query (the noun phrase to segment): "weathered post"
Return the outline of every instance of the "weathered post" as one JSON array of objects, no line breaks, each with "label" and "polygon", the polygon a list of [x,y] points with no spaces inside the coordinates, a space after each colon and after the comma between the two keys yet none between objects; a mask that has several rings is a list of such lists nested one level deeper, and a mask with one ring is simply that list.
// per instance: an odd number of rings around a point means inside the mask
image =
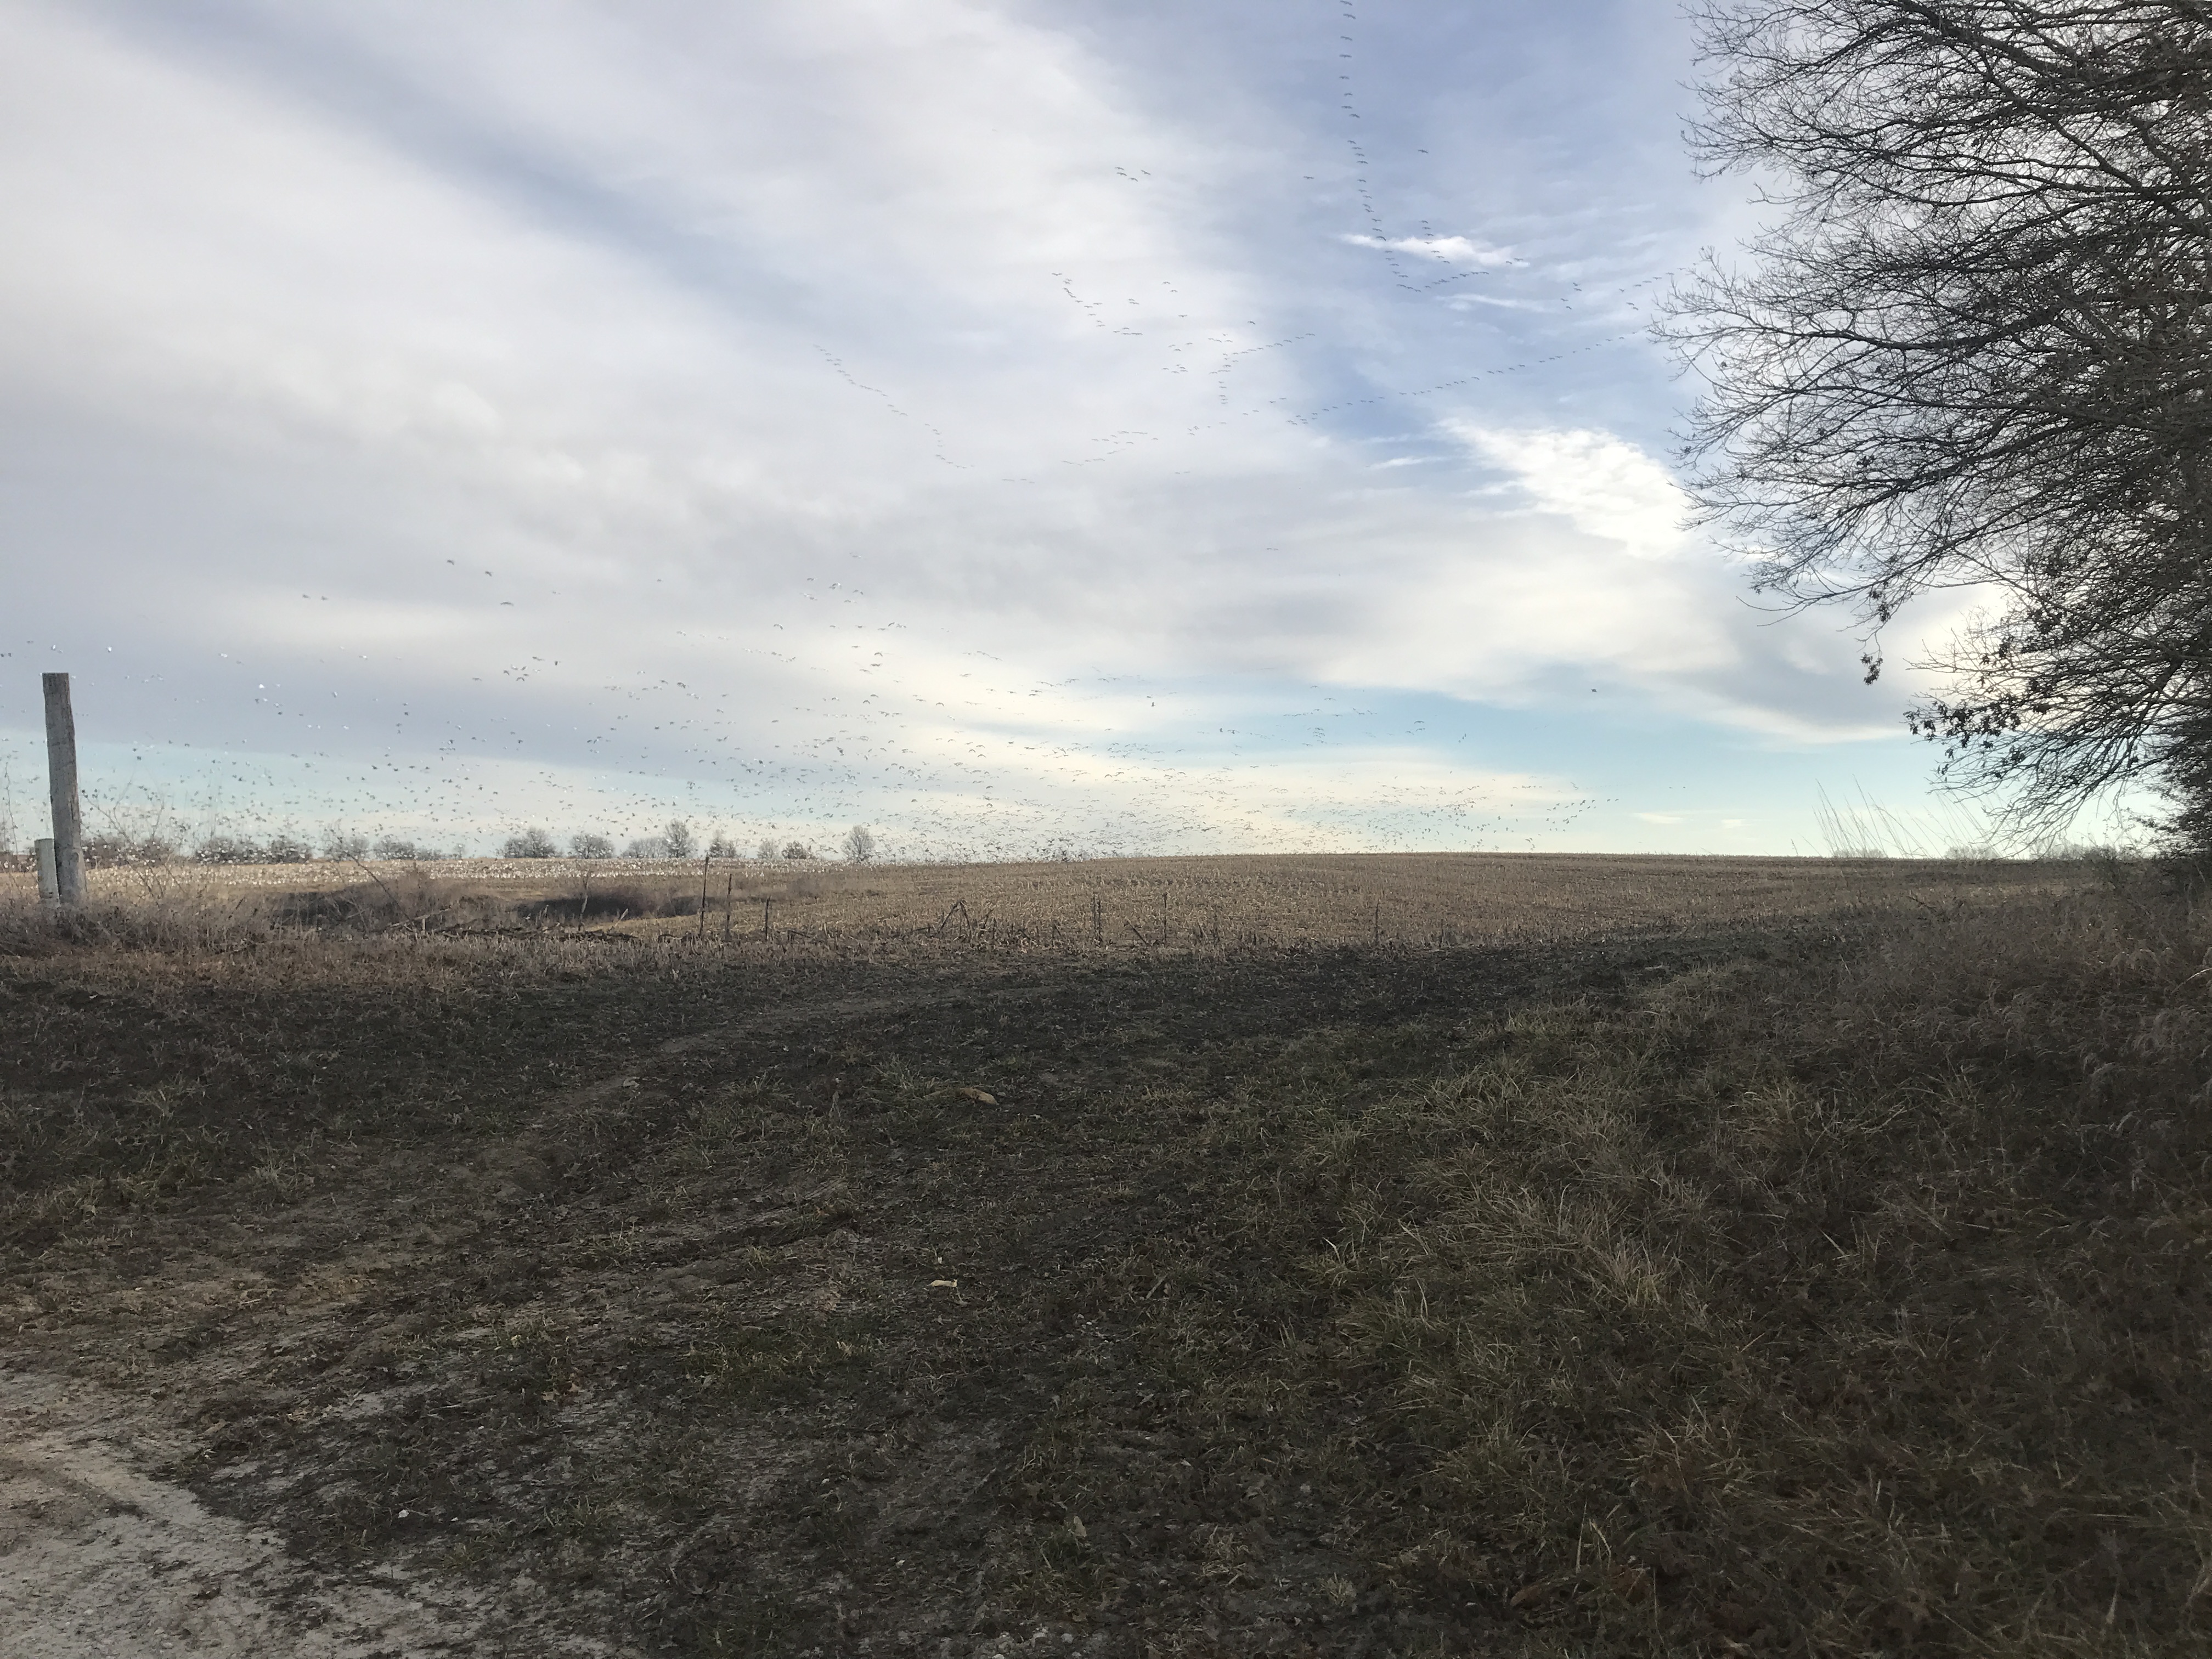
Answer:
[{"label": "weathered post", "polygon": [[51,910],[58,905],[59,898],[55,854],[55,842],[50,837],[36,839],[35,845],[39,896],[41,907]]},{"label": "weathered post", "polygon": [[47,673],[42,676],[44,696],[58,902],[66,908],[82,905],[86,896],[76,741],[68,673]]}]

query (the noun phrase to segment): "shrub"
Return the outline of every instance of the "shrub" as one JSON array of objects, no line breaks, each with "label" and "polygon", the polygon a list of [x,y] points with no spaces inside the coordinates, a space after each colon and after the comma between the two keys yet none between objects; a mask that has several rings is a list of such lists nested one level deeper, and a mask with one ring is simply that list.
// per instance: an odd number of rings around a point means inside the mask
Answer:
[{"label": "shrub", "polygon": [[273,901],[270,919],[289,927],[378,931],[400,926],[441,932],[477,933],[498,928],[510,915],[506,900],[497,894],[463,889],[452,883],[441,881],[424,871],[412,870],[332,890],[288,893]]},{"label": "shrub", "polygon": [[[659,889],[634,880],[592,885],[585,893],[532,900],[515,905],[514,914],[524,921],[536,921],[577,920],[609,921],[628,918],[695,915],[700,910],[700,895],[695,890]],[[709,900],[709,908],[720,907],[720,895]]]}]

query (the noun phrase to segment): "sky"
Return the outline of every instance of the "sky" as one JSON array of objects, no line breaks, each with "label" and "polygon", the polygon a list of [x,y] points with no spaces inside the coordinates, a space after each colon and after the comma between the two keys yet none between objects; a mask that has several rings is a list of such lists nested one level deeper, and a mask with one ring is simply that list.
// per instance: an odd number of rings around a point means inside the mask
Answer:
[{"label": "sky", "polygon": [[1932,753],[1904,734],[1914,633],[1948,633],[1956,609],[1892,625],[1889,672],[1866,686],[1847,617],[1778,615],[1685,515],[1669,437],[1695,392],[1645,331],[1656,295],[1753,224],[1744,180],[1698,180],[1680,140],[1694,67],[1687,25],[1653,0],[0,0],[0,835],[45,834],[39,672],[71,673],[92,829],[166,822],[181,835],[351,832],[483,852],[523,826],[640,836],[674,816],[749,848],[764,837],[830,848],[856,822],[903,858],[1420,849],[1822,853],[1821,798],[1871,802],[1939,844],[1959,818],[1926,790]]}]

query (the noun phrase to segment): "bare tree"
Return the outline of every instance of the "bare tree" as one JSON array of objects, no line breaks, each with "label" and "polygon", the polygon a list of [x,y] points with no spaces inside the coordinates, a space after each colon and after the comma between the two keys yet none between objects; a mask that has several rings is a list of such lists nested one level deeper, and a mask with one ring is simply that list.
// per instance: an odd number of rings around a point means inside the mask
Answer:
[{"label": "bare tree", "polygon": [[502,845],[501,857],[511,860],[550,859],[558,856],[558,848],[549,833],[541,827],[531,827],[517,835],[507,837]]},{"label": "bare tree", "polygon": [[844,855],[848,861],[858,863],[870,862],[874,858],[878,846],[872,831],[865,825],[855,824],[848,830],[842,843]]},{"label": "bare tree", "polygon": [[1687,436],[1694,495],[1725,537],[1756,558],[1758,585],[1798,605],[1845,604],[1866,626],[1868,678],[1881,672],[1880,630],[1911,599],[1935,588],[1978,586],[1990,599],[1979,621],[1935,659],[1946,689],[1909,716],[1913,729],[1944,745],[1943,776],[1968,789],[2004,789],[2015,829],[2051,829],[2104,788],[2132,780],[2160,783],[2212,829],[2212,764],[2197,760],[2212,738],[2212,508],[2206,471],[2212,348],[2212,0],[1711,0],[1697,12],[1708,74],[1693,145],[1711,171],[1757,171],[1777,214],[1741,273],[1714,264],[1674,295],[1662,327],[1708,384]]}]

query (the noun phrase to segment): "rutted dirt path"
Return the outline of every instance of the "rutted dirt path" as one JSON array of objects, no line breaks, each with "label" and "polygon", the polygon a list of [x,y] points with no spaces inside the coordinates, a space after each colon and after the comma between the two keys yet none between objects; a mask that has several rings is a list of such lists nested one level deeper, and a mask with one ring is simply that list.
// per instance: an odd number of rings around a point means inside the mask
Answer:
[{"label": "rutted dirt path", "polygon": [[[426,1580],[389,1559],[346,1573],[323,1571],[289,1553],[277,1533],[211,1511],[185,1486],[161,1477],[203,1453],[205,1422],[88,1380],[11,1366],[0,1357],[0,1659],[128,1659],[171,1653],[274,1659],[401,1659],[441,1654],[581,1656],[615,1653],[602,1643],[540,1625],[527,1610],[541,1594],[526,1577],[486,1592],[441,1574]],[[926,1008],[942,998],[871,995],[775,1005],[652,1044],[608,1074],[548,1093],[521,1133],[479,1147],[467,1166],[443,1171],[431,1160],[385,1155],[392,1164],[416,1166],[399,1182],[418,1193],[459,1180],[455,1194],[505,1190],[508,1177],[589,1128],[597,1113],[630,1097],[655,1066],[787,1033],[849,1027]],[[191,1278],[201,1252],[186,1249],[168,1261],[169,1275]]]},{"label": "rutted dirt path", "polygon": [[[500,1650],[498,1620],[452,1583],[431,1589],[392,1571],[346,1579],[314,1572],[287,1554],[274,1534],[209,1512],[186,1489],[147,1473],[182,1449],[183,1440],[97,1385],[11,1370],[0,1374],[0,1651],[21,1659],[131,1659],[167,1653],[308,1659],[386,1659]],[[533,1650],[583,1655],[605,1650],[570,1640]]]},{"label": "rutted dirt path", "polygon": [[[1559,988],[1605,990],[1668,969],[1684,944],[1664,948],[1302,958],[918,977],[854,969],[801,982],[730,975],[337,997],[289,988],[264,1010],[43,985],[35,1005],[51,1065],[19,1085],[23,1122],[55,1125],[40,1179],[57,1197],[2,1283],[0,1373],[0,1659],[204,1653],[243,1656],[632,1656],[641,1649],[772,1654],[1302,1654],[1464,1637],[1492,1618],[1462,1595],[1383,1577],[1344,1496],[1391,1515],[1400,1473],[1362,1435],[1361,1406],[1332,1386],[1289,1413],[1246,1385],[1279,1331],[1313,1318],[1308,1281],[1255,1276],[1331,1202],[1279,1143],[1285,1126],[1360,1110],[1450,1060],[1464,1024]],[[70,1137],[82,1119],[113,1144],[109,1182]]]}]

